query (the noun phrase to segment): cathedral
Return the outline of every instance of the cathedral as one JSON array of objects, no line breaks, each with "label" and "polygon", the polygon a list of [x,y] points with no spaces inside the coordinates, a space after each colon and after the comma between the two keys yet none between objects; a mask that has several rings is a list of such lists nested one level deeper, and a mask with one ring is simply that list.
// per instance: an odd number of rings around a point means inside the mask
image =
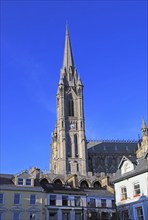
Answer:
[{"label": "cathedral", "polygon": [[121,140],[109,140],[87,141],[85,134],[85,119],[84,115],[83,92],[83,84],[74,64],[74,61],[68,28],[66,26],[65,46],[64,50],[63,63],[60,73],[59,82],[56,96],[57,116],[56,125],[52,135],[50,167],[50,173],[45,175],[49,182],[61,184],[68,184],[79,187],[89,187],[87,188],[103,186],[103,180],[105,177],[109,177],[106,181],[111,184],[111,180],[117,170],[118,165],[123,155],[128,156],[134,156],[138,147],[138,141]]},{"label": "cathedral", "polygon": [[[148,128],[143,118],[142,121],[142,137],[139,141],[117,140],[105,140],[91,141],[87,140],[85,133],[85,123],[83,97],[83,84],[75,67],[72,52],[68,27],[66,27],[66,32],[64,53],[63,64],[60,73],[60,77],[56,96],[57,114],[56,126],[52,134],[50,165],[50,172],[46,173],[41,172],[39,168],[33,167],[29,170],[24,170],[16,174],[0,174],[0,219],[36,220],[40,219],[47,220],[116,220],[117,214],[125,216],[130,209],[129,200],[133,206],[138,206],[143,202],[143,207],[145,207],[145,217],[147,212],[146,194],[147,174],[147,166],[146,152],[148,152]],[[133,194],[134,190],[131,190],[129,178],[133,178],[131,184],[135,183],[135,189],[137,193]],[[148,219],[146,218],[141,218],[142,211],[136,213],[138,217],[131,219]],[[135,182],[135,177],[138,182],[141,180],[141,196],[140,193],[140,185]],[[131,199],[127,196],[127,192],[132,194]],[[115,206],[114,192],[116,195],[116,204]],[[122,187],[116,187],[116,183]],[[127,185],[123,187],[126,180]],[[115,182],[115,192],[113,185]],[[128,186],[129,190],[125,191]],[[118,209],[118,214],[117,212],[116,205]],[[146,192],[144,196],[143,192]]]}]

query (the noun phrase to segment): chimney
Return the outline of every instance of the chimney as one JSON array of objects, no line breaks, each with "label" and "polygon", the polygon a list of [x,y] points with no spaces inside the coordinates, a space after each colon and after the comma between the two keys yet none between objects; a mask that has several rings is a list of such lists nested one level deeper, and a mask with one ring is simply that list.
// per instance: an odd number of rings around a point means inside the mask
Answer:
[{"label": "chimney", "polygon": [[31,174],[37,179],[39,179],[40,175],[40,169],[35,167],[33,167],[29,170],[30,174]]}]

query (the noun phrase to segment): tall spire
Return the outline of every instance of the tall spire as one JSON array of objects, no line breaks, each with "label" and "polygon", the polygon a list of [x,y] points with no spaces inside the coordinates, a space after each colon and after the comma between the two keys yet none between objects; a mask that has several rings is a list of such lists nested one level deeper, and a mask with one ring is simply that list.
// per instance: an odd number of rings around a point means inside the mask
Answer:
[{"label": "tall spire", "polygon": [[142,130],[146,129],[147,127],[146,123],[143,117],[142,120]]},{"label": "tall spire", "polygon": [[66,67],[67,69],[68,70],[70,66],[74,67],[74,63],[73,58],[71,46],[69,33],[68,30],[68,25],[66,25],[66,30],[65,43],[64,54],[63,63],[63,67]]}]

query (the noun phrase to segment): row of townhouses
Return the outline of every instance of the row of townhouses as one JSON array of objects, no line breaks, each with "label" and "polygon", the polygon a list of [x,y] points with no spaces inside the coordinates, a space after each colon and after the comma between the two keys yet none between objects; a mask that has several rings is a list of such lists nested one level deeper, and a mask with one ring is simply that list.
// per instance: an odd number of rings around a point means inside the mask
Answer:
[{"label": "row of townhouses", "polygon": [[103,187],[89,188],[80,188],[76,187],[74,188],[69,185],[62,185],[58,179],[55,180],[55,183],[49,183],[47,179],[43,178],[41,173],[40,173],[39,169],[33,168],[29,171],[25,170],[15,175],[0,174],[0,179],[1,186],[0,199],[0,219],[2,220],[6,219],[7,220],[11,219],[14,220],[39,220],[43,219],[52,220],[60,219],[67,220],[74,219],[72,220],[97,219],[115,219],[116,214],[115,205],[114,195]]}]

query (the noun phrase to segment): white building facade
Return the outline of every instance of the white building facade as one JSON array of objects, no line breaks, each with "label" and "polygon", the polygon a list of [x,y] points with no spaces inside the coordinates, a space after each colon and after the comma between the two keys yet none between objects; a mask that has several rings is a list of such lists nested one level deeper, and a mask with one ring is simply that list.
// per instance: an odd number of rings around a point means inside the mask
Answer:
[{"label": "white building facade", "polygon": [[46,201],[46,219],[49,220],[103,220],[115,220],[116,218],[115,202],[112,194],[103,189],[99,190],[80,190],[78,189],[76,190],[68,188],[67,189],[63,187],[58,189],[54,185],[54,190],[48,190],[52,192],[47,192]]},{"label": "white building facade", "polygon": [[118,218],[121,220],[131,219],[132,220],[147,220],[148,218],[148,153],[146,153],[145,156],[137,160],[136,158],[130,157],[123,157],[119,165],[118,170],[116,174],[114,179],[115,191],[115,195],[118,214]]}]

